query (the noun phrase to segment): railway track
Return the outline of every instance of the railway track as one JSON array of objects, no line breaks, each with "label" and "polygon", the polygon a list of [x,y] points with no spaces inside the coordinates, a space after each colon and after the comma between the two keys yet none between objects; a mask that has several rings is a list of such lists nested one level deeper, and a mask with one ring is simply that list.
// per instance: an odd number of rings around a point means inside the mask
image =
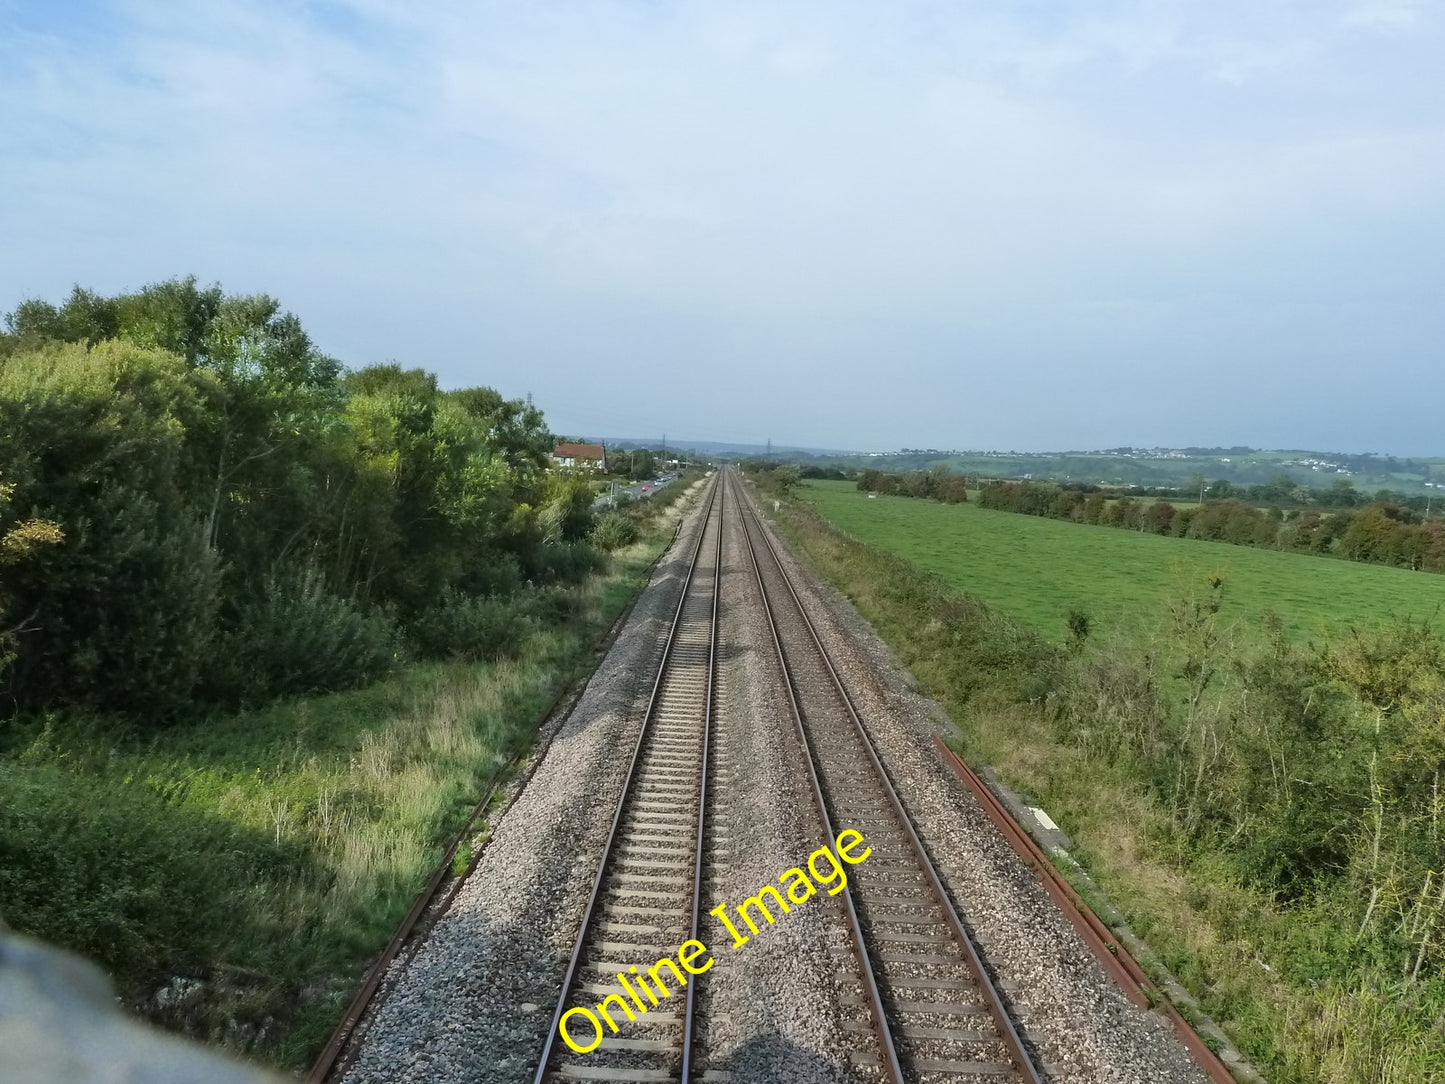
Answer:
[{"label": "railway track", "polygon": [[[717,683],[718,624],[725,514],[736,514],[769,628],[819,818],[830,839],[847,827],[864,832],[875,853],[841,896],[858,971],[864,995],[843,1012],[859,1042],[852,1061],[896,1084],[931,1084],[1000,1076],[1036,1084],[1042,1079],[891,782],[766,530],[726,470],[713,487],[616,813],[535,1074],[534,1084],[567,1080],[689,1082],[698,1078],[694,1033],[696,982],[629,1020],[624,1034],[604,1035],[594,1051],[578,1054],[563,1043],[559,1029],[570,1010],[591,1008],[670,947],[699,936],[705,868],[708,759]],[[591,1023],[581,1026],[579,1045],[591,1044]]]},{"label": "railway track", "polygon": [[732,478],[723,479],[742,515],[747,548],[766,615],[819,816],[830,839],[846,828],[863,832],[875,853],[853,876],[843,898],[864,993],[856,1007],[855,1032],[872,1032],[879,1053],[858,1052],[855,1065],[879,1065],[893,1084],[934,1084],[1000,1076],[1035,1084],[1044,1078],[1011,1019],[1003,996],[983,964],[975,941],[953,904],[765,527]]},{"label": "railway track", "polygon": [[[686,552],[671,567],[686,570],[677,602],[659,602],[651,617],[667,629],[660,652],[650,643],[631,654],[632,686],[598,741],[598,716],[586,716],[554,752],[561,760],[548,785],[520,799],[545,813],[517,819],[509,866],[493,864],[491,883],[554,853],[551,878],[524,876],[522,897],[557,906],[556,880],[574,876],[577,850],[572,836],[551,836],[549,811],[574,788],[566,764],[613,778],[617,759],[631,747],[624,783],[589,792],[590,854],[603,843],[589,889],[578,883],[567,913],[586,900],[560,986],[550,984],[559,928],[518,959],[519,939],[477,908],[457,917],[479,933],[487,968],[462,998],[454,983],[466,973],[449,958],[423,956],[416,969],[428,999],[454,1008],[442,1025],[413,998],[399,1003],[379,1048],[354,1076],[359,1083],[394,1079],[388,1048],[431,1072],[438,1060],[453,1067],[434,1079],[725,1083],[731,1080],[834,1078],[895,1084],[963,1084],[968,1081],[1042,1082],[1044,1075],[933,862],[827,647],[834,634],[820,635],[778,545],[731,470],[723,469],[708,488]],[[850,868],[845,889],[734,959],[708,907],[754,887],[779,856],[795,862],[798,844],[815,845],[820,830],[831,842],[847,829],[861,832],[871,850],[866,863]],[[511,1039],[480,1052],[455,1042],[478,999],[507,1014]],[[1030,986],[1029,1032],[1072,1067],[1074,1051],[1040,1017],[1059,986]],[[689,940],[723,948],[720,968],[699,981],[682,953]],[[990,904],[969,897],[993,928],[1014,897],[992,895]],[[1115,1076],[1106,1062],[1101,1079],[1191,1081],[1189,1073]],[[1068,1026],[1097,1037],[1115,1026],[1074,1015]],[[656,973],[671,954],[690,974],[673,971],[659,995]],[[888,755],[891,714],[871,720]],[[640,727],[631,722],[644,681],[651,685]],[[1011,937],[995,946],[1005,967],[1018,944]],[[492,905],[518,910],[505,890],[491,893]],[[926,802],[919,815],[938,839]],[[1037,951],[1060,958],[1046,941]]]},{"label": "railway track", "polygon": [[[636,999],[636,1021],[620,1019],[625,1009],[611,1008],[625,1030],[604,1036],[595,1050],[579,1054],[561,1040],[559,1029],[570,1009],[591,1009],[660,956],[699,934],[709,743],[715,699],[719,594],[725,493],[720,482],[713,485],[662,656],[622,792],[534,1078],[535,1084],[559,1080],[684,1081],[691,1079],[696,982],[689,983],[664,1002]],[[583,1048],[594,1040],[590,1023],[574,1024]]]}]

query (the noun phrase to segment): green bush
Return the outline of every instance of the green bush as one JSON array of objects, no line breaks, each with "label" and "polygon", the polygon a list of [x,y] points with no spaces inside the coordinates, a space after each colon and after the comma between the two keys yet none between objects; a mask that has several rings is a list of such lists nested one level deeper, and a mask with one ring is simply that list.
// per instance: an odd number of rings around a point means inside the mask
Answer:
[{"label": "green bush", "polygon": [[547,477],[544,490],[544,498],[539,510],[537,520],[544,542],[551,544],[571,543],[586,538],[593,526],[592,491],[586,479],[571,475],[554,473]]},{"label": "green bush", "polygon": [[614,511],[603,514],[598,519],[590,534],[589,539],[593,545],[603,550],[612,551],[635,542],[638,536],[638,529],[632,518],[620,512]]},{"label": "green bush", "polygon": [[521,564],[513,553],[500,552],[486,556],[468,567],[458,589],[467,595],[476,596],[509,595],[521,589],[525,581]]},{"label": "green bush", "polygon": [[423,657],[443,659],[448,658],[473,660],[498,659],[515,653],[531,623],[521,600],[470,596],[448,589],[436,605],[428,608],[407,624],[406,631],[412,643]]},{"label": "green bush", "polygon": [[332,593],[317,569],[307,566],[274,572],[257,597],[239,604],[232,629],[219,637],[216,664],[211,672],[211,694],[226,702],[256,702],[271,697],[353,687],[383,675],[391,669],[400,655],[400,638],[394,622],[386,611],[364,609],[353,600]]},{"label": "green bush", "polygon": [[561,582],[576,582],[588,575],[602,570],[606,565],[606,558],[604,553],[586,542],[572,542],[541,547],[534,560],[534,570],[538,583]]},{"label": "green bush", "polygon": [[166,532],[154,525],[139,499],[133,508],[120,506],[119,498],[109,532],[116,541],[116,563],[111,569],[93,568],[94,580],[104,583],[108,575],[126,587],[125,592],[106,591],[95,601],[89,635],[72,643],[70,678],[91,693],[89,700],[143,718],[170,717],[188,706],[213,650],[217,614],[220,606],[221,571],[216,553],[206,546],[201,525],[184,525]]}]

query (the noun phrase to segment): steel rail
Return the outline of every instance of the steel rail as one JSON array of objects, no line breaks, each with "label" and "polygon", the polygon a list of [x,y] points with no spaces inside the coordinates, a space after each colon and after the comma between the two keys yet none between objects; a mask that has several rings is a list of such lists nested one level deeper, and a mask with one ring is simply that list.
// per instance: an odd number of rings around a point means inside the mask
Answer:
[{"label": "steel rail", "polygon": [[[343,1056],[382,985],[389,967],[416,933],[424,915],[433,907],[462,842],[485,813],[509,773],[535,750],[523,747],[490,776],[482,798],[475,803],[466,821],[452,836],[431,875],[381,953],[368,968],[346,1012],[305,1077],[306,1084],[320,1084],[345,1070],[351,1058]],[[577,683],[582,674],[575,671],[564,680],[544,709],[536,717],[531,731],[539,731],[569,697],[578,692]],[[597,643],[596,652],[605,652],[620,634],[642,593],[636,592]],[[434,909],[437,916],[445,913],[481,858],[482,848],[475,849],[462,876],[454,878],[445,899]],[[654,557],[645,570],[643,589],[654,570],[676,541],[682,526],[681,517],[666,546]],[[428,926],[410,950],[413,956]]]},{"label": "steel rail", "polygon": [[[586,948],[619,830],[658,703],[701,552],[711,524],[714,506],[718,505],[719,521],[717,536],[720,550],[722,508],[719,500],[721,477],[712,486],[674,614],[645,712],[581,923],[577,940],[562,981],[557,1004],[533,1079],[534,1084],[544,1084],[556,1045],[562,1017],[567,1009],[579,965]],[[718,575],[714,575],[712,629],[706,697],[709,708],[705,725],[710,724],[713,679],[712,666],[715,655]],[[688,984],[684,1026],[685,1060],[691,1036],[691,1019],[694,1005],[693,984]],[[698,899],[695,893],[693,911],[693,933],[695,937],[698,921]],[[695,885],[700,882],[700,851],[695,871]],[[700,811],[697,837],[700,846],[702,832]],[[703,764],[703,784],[705,788],[706,760]],[[708,735],[704,732],[704,751]]]},{"label": "steel rail", "polygon": [[1167,995],[1158,989],[1149,976],[1057,868],[1049,857],[963,757],[935,736],[934,744],[940,756],[962,781],[1022,860],[1034,870],[1047,891],[1078,930],[1085,943],[1128,998],[1143,1009],[1156,1003],[1170,1020],[1190,1054],[1215,1084],[1235,1084],[1237,1077],[1229,1065],[1183,1017]]},{"label": "steel rail", "polygon": [[[722,491],[719,478],[720,501],[718,531],[716,541],[710,636],[702,747],[700,757],[700,777],[698,815],[696,834],[692,913],[689,938],[698,941],[702,902],[707,793],[707,775],[715,691],[724,526],[727,493]],[[697,983],[688,983],[687,989],[682,1042],[681,1084],[690,1084],[695,1001]]]},{"label": "steel rail", "polygon": [[[782,674],[790,710],[804,754],[804,761],[817,810],[830,843],[837,839],[818,774],[811,741],[804,724],[794,682],[788,671],[778,629],[751,537],[746,526],[746,513],[742,516],[743,534]],[[906,1079],[887,1018],[879,986],[865,946],[865,940],[853,898],[853,891],[850,887],[842,895],[851,938],[861,977],[875,1021],[876,1034],[889,1078],[894,1084],[906,1084]],[[744,497],[734,503],[745,504]]]},{"label": "steel rail", "polygon": [[767,531],[749,502],[743,499],[743,522],[751,521],[773,560],[829,675],[840,702],[845,708],[877,777],[946,920],[954,935],[1016,1069],[1028,1084],[1042,1084],[1043,1079],[1015,1026],[996,985],[986,970],[974,939],[955,908],[920,837],[877,753],[875,746],[820,637]]}]

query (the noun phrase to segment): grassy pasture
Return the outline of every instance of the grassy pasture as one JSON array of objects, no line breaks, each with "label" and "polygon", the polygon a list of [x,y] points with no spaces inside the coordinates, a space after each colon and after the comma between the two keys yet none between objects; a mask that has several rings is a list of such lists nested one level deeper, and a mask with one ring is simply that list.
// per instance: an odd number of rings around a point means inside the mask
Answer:
[{"label": "grassy pasture", "polygon": [[1262,628],[1266,613],[1277,613],[1292,637],[1304,639],[1336,634],[1404,614],[1445,625],[1445,576],[1198,540],[1170,538],[1100,526],[1088,526],[987,509],[901,497],[869,498],[848,482],[811,481],[799,489],[800,495],[831,523],[860,540],[887,549],[975,595],[1058,642],[1066,637],[1065,613],[1074,608],[1090,614],[1099,632],[1147,636],[1157,627],[1169,602],[1198,589],[1210,575],[1225,579],[1225,615],[1247,639]]}]

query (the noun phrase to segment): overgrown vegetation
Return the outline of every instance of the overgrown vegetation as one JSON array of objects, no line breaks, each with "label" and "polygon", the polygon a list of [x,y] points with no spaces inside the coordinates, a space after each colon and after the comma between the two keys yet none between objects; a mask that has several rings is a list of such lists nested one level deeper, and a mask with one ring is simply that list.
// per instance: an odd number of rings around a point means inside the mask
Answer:
[{"label": "overgrown vegetation", "polygon": [[18,524],[0,518],[0,531],[34,534],[36,524],[50,524],[62,539],[0,567],[0,595],[11,612],[9,702],[23,711],[76,706],[160,722],[189,709],[198,697],[218,704],[259,703],[275,695],[356,686],[408,658],[454,654],[430,632],[460,613],[458,599],[507,599],[575,581],[597,567],[598,555],[585,542],[593,526],[587,482],[545,469],[551,440],[539,411],[485,387],[443,392],[430,372],[386,364],[350,372],[315,349],[298,320],[269,298],[229,296],[187,278],[107,299],[78,288],[62,306],[28,300],[7,317],[8,333],[0,337],[0,468]]},{"label": "overgrown vegetation", "polygon": [[890,553],[844,535],[794,502],[783,506],[783,523],[821,570],[844,589],[915,674],[963,725],[962,742],[1048,805],[1082,843],[1082,856],[1172,966],[1273,1081],[1391,1082],[1445,1079],[1445,791],[1445,640],[1427,623],[1406,618],[1359,625],[1342,635],[1309,643],[1287,637],[1278,621],[1249,636],[1235,628],[1226,578],[1201,576],[1169,602],[1152,636],[1139,636],[1141,624],[1120,622],[1102,639],[1083,610],[1068,613],[1068,641],[1061,645]]},{"label": "overgrown vegetation", "polygon": [[685,490],[595,521],[588,481],[545,469],[552,442],[539,411],[485,387],[443,392],[432,374],[388,364],[350,372],[315,350],[296,320],[267,298],[230,297],[181,279],[110,299],[78,289],[62,306],[28,301],[11,314],[0,344],[0,727],[0,914],[13,929],[86,953],[111,971],[129,1007],[170,1026],[294,1068],[313,1056],[345,1006],[364,967],[387,939],[483,785],[526,742],[539,709],[592,659],[595,641],[633,593],[666,537],[662,511]]},{"label": "overgrown vegetation", "polygon": [[433,626],[410,635],[435,638],[435,652],[451,661],[414,664],[362,689],[274,702],[258,709],[180,717],[159,734],[143,723],[67,712],[13,722],[0,740],[0,912],[18,930],[85,952],[112,972],[129,1007],[160,1023],[293,1069],[308,1063],[336,1023],[365,967],[384,944],[490,774],[532,740],[531,723],[560,686],[593,664],[592,646],[633,593],[668,535],[654,507],[639,542],[617,551],[606,575],[505,600],[452,595],[428,611]]}]

